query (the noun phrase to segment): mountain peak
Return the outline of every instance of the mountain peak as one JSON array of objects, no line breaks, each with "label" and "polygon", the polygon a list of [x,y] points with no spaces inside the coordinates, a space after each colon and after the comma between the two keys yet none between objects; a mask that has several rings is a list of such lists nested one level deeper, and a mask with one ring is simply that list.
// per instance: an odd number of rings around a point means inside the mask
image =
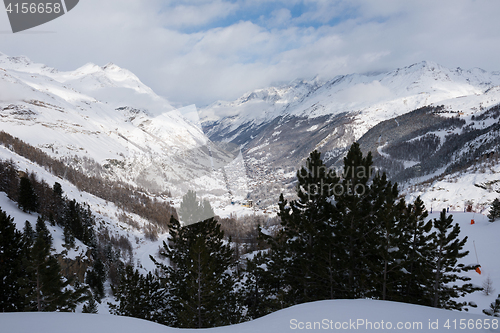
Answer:
[{"label": "mountain peak", "polygon": [[123,70],[123,69],[112,62],[110,62],[105,65],[101,67],[104,71],[116,71]]},{"label": "mountain peak", "polygon": [[74,72],[79,74],[84,75],[94,73],[102,70],[103,69],[99,66],[93,63],[86,63],[86,64],[76,69]]},{"label": "mountain peak", "polygon": [[429,70],[431,71],[438,70],[440,71],[446,68],[437,63],[432,61],[425,60],[420,62],[419,62],[403,68],[408,70],[410,69],[416,71],[425,70]]},{"label": "mountain peak", "polygon": [[12,57],[0,52],[0,63],[5,63],[13,65],[22,65],[26,66],[32,64],[32,62],[28,57],[24,56],[18,56]]}]

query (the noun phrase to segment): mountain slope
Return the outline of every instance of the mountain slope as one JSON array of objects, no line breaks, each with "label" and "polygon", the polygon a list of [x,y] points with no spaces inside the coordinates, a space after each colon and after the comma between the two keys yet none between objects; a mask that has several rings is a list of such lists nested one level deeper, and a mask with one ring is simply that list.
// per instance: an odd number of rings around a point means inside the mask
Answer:
[{"label": "mountain slope", "polygon": [[[385,73],[361,75],[355,74],[340,76],[326,82],[314,81],[297,81],[282,87],[273,87],[246,94],[235,102],[218,102],[201,110],[203,125],[211,139],[226,140],[242,145],[245,158],[248,164],[254,190],[271,181],[270,175],[280,177],[280,182],[290,183],[294,177],[287,170],[295,169],[304,162],[310,151],[317,149],[322,152],[329,165],[341,166],[343,154],[352,142],[360,140],[363,151],[372,151],[377,157],[378,166],[388,171],[400,181],[415,177],[415,173],[405,169],[422,162],[414,159],[404,160],[389,157],[383,160],[379,147],[392,144],[386,137],[396,140],[410,140],[429,131],[435,131],[438,123],[447,122],[440,129],[441,142],[447,150],[441,150],[441,158],[451,152],[444,139],[450,133],[461,133],[463,126],[468,126],[469,132],[479,130],[479,124],[469,126],[473,115],[477,116],[500,102],[500,72],[486,72],[480,69],[465,70],[445,68],[435,63],[426,61]],[[427,106],[434,108],[444,105],[443,112],[429,117],[425,116],[416,122],[417,118],[409,118],[405,132],[400,132],[404,127],[399,127],[399,122],[414,110]],[[422,175],[432,173],[441,167],[445,169],[462,158],[464,154],[459,152],[459,156],[450,156],[444,164],[426,162],[429,166],[420,166]],[[262,191],[254,197],[261,198],[268,192],[276,198],[278,191]],[[479,139],[479,133],[473,137],[469,134],[465,139]],[[498,143],[492,143],[488,149],[496,149]],[[458,116],[461,120],[445,120]],[[277,171],[285,168],[285,173]]]},{"label": "mountain slope", "polygon": [[218,145],[211,144],[196,120],[192,106],[177,111],[165,100],[157,95],[132,73],[113,64],[100,67],[90,63],[74,71],[63,72],[35,63],[24,57],[9,57],[0,53],[0,129],[44,151],[54,157],[65,160],[68,164],[92,175],[93,170],[80,161],[89,157],[105,167],[107,171],[106,177],[123,181],[155,192],[170,191],[177,195],[183,195],[188,187],[198,186],[200,192],[213,190],[223,193],[227,193],[227,187],[221,174],[214,173],[214,166],[223,166],[233,161],[238,152],[230,151]]}]

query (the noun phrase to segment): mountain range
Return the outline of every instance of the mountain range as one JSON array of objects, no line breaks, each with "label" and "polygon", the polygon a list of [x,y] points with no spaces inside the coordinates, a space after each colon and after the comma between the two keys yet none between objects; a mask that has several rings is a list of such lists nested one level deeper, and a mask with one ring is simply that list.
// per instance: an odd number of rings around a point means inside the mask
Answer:
[{"label": "mountain range", "polygon": [[[34,62],[25,57],[10,57],[0,53],[0,130],[16,137],[82,174],[130,185],[137,190],[126,192],[140,202],[147,196],[154,203],[180,206],[179,198],[191,188],[211,201],[216,215],[227,217],[255,214],[265,225],[267,217],[275,216],[275,205],[280,193],[293,197],[296,184],[296,172],[314,149],[319,150],[328,167],[339,168],[347,150],[356,140],[365,153],[371,151],[375,165],[400,184],[401,193],[411,202],[420,195],[432,217],[437,217],[440,209],[448,208],[468,238],[466,263],[481,259],[482,276],[473,271],[468,273],[477,285],[490,275],[497,284],[494,250],[497,224],[488,222],[484,214],[500,192],[500,166],[498,162],[500,142],[500,72],[487,72],[480,69],[449,69],[432,62],[423,62],[384,73],[352,74],[329,79],[295,80],[288,84],[251,91],[234,101],[219,101],[199,109],[192,105],[177,110],[164,98],[157,95],[131,72],[111,63],[104,66],[88,64],[66,73]],[[143,214],[102,196],[96,191],[92,193],[44,165],[39,164],[11,144],[1,142],[0,156],[2,160],[11,159],[19,171],[31,172],[51,186],[58,182],[68,199],[87,203],[95,216],[95,230],[109,243],[118,248],[124,244],[122,259],[144,272],[155,270],[150,254],[158,258],[158,250],[169,237],[168,233]],[[88,247],[78,240],[74,249],[66,249],[64,230],[58,225],[50,227],[55,251],[66,261],[88,262]],[[6,193],[0,195],[1,208],[14,218],[20,231],[27,220],[35,225],[38,215],[22,212]],[[475,293],[467,300],[479,306],[470,312],[479,313],[491,303],[495,295],[486,296]],[[242,207],[250,198],[256,204],[253,209]],[[100,311],[109,311],[103,303]],[[248,226],[240,219],[242,229]],[[472,212],[459,214],[464,209]]]},{"label": "mountain range", "polygon": [[[353,142],[358,141],[365,152],[372,151],[374,164],[402,184],[409,196],[419,193],[428,201],[436,201],[432,184],[449,178],[464,185],[463,190],[474,192],[470,198],[454,197],[441,205],[458,207],[470,200],[484,209],[496,194],[500,180],[496,178],[499,143],[500,72],[487,72],[478,68],[469,70],[445,68],[435,63],[426,61],[383,73],[353,74],[337,76],[331,79],[294,80],[288,84],[251,91],[234,101],[218,101],[198,110],[194,105],[177,110],[129,71],[111,63],[104,66],[87,64],[73,71],[63,72],[31,61],[25,57],[11,57],[0,53],[0,129],[84,172],[122,181],[154,193],[170,192],[178,196],[191,189],[218,201],[221,207],[230,203],[236,197],[260,202],[262,208],[273,205],[281,192],[293,195],[295,170],[302,165],[312,150],[318,149],[329,166],[340,167],[345,152]],[[482,178],[467,182],[461,180],[463,174],[478,174],[480,169]],[[415,191],[415,186],[421,186],[421,192]]]},{"label": "mountain range", "polygon": [[[384,73],[343,75],[326,81],[315,79],[309,81],[297,80],[283,86],[266,88],[247,93],[235,101],[214,103],[200,111],[204,130],[212,140],[226,140],[241,145],[253,183],[253,190],[276,180],[293,185],[294,170],[304,164],[309,152],[316,149],[322,152],[328,166],[340,166],[345,152],[352,142],[358,141],[365,152],[372,151],[375,165],[406,186],[453,173],[469,166],[479,158],[486,155],[492,157],[495,151],[498,156],[498,105],[500,101],[500,72],[487,72],[478,68],[469,70],[445,68],[435,63],[426,61]],[[471,198],[483,204],[492,198]],[[281,186],[276,186],[276,191],[270,193],[276,198]],[[457,199],[452,205],[463,205],[463,199]],[[265,190],[255,197],[264,196]]]}]

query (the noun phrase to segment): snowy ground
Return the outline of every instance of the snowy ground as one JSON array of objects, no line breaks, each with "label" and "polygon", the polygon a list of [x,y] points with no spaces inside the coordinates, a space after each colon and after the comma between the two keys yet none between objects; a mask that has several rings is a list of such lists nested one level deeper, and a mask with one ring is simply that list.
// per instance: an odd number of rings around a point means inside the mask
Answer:
[{"label": "snowy ground", "polygon": [[[407,201],[410,202],[420,195],[428,210],[432,208],[437,211],[448,207],[452,210],[463,210],[469,200],[474,212],[488,214],[489,206],[494,199],[500,197],[500,164],[487,166],[483,163],[469,168],[463,172],[447,175],[441,179],[433,182],[429,185],[417,185],[417,189],[406,189],[403,191],[408,193],[406,197]],[[418,183],[438,174],[442,171],[439,171],[434,174],[413,181],[413,183]]]},{"label": "snowy ground", "polygon": [[380,332],[393,331],[424,332],[500,332],[499,325],[499,319],[485,316],[392,302],[368,300],[335,300],[315,302],[299,305],[279,311],[253,321],[231,326],[209,329],[175,329],[138,319],[108,315],[99,315],[64,313],[10,313],[0,314],[0,332],[17,333],[33,332],[42,333],[87,333],[112,332],[129,333],[146,332],[150,333],[183,332],[196,332],[205,331],[215,333],[237,332],[242,333],[267,332],[275,333],[313,330],[318,331],[326,330],[335,331],[371,331]]}]

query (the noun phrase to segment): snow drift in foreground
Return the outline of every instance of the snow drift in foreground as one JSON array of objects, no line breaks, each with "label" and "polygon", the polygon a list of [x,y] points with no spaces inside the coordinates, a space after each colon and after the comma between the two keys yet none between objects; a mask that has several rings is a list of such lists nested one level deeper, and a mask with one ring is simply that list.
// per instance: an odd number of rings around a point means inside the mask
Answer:
[{"label": "snow drift in foreground", "polygon": [[259,319],[253,321],[231,326],[203,330],[195,329],[175,329],[138,319],[108,315],[99,315],[67,313],[12,313],[0,314],[0,332],[18,333],[25,332],[50,333],[87,333],[112,332],[129,333],[146,332],[151,333],[208,331],[214,333],[239,332],[237,333],[271,332],[275,333],[306,330],[359,331],[382,331],[449,332],[459,331],[480,332],[500,332],[498,326],[499,318],[490,317],[408,304],[385,301],[365,300],[333,300],[303,304],[279,311]]}]

